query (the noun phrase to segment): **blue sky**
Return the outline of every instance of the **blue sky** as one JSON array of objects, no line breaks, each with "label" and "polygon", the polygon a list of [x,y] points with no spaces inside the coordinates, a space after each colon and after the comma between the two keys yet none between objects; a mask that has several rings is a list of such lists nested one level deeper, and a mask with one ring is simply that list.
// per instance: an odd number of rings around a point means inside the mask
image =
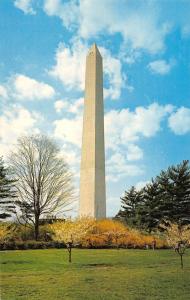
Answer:
[{"label": "blue sky", "polygon": [[120,197],[127,188],[133,185],[139,188],[170,165],[179,163],[184,159],[189,159],[190,145],[190,0],[145,1],[141,0],[96,0],[67,1],[55,0],[0,0],[0,105],[0,154],[6,157],[9,151],[14,148],[17,138],[21,135],[41,132],[49,134],[59,142],[64,156],[74,173],[76,189],[78,189],[83,106],[85,57],[91,44],[96,42],[103,57],[104,69],[105,127],[107,199],[107,214],[112,217],[120,208]]}]

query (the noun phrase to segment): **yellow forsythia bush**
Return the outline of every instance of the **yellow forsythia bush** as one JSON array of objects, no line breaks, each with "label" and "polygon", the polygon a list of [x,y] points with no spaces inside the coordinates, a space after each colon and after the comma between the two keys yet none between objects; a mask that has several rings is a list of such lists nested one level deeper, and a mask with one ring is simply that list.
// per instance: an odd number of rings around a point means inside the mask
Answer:
[{"label": "yellow forsythia bush", "polygon": [[142,248],[151,247],[154,240],[157,248],[161,248],[166,245],[166,241],[156,237],[149,235],[144,234],[137,230],[129,228],[122,223],[108,219],[97,221],[90,218],[81,218],[83,219],[70,220],[63,222],[57,222],[48,226],[52,233],[53,231],[53,239],[57,241],[64,242],[66,243],[71,242],[76,245],[77,244],[83,247],[92,248],[111,247],[138,248]]},{"label": "yellow forsythia bush", "polygon": [[12,231],[10,228],[10,224],[2,222],[0,224],[0,243],[4,243],[10,236]]},{"label": "yellow forsythia bush", "polygon": [[91,218],[83,218],[74,220],[69,220],[62,222],[56,222],[50,225],[49,226],[50,231],[51,229],[53,239],[60,242],[76,244],[82,244],[83,239],[94,226],[95,225],[95,221]]}]

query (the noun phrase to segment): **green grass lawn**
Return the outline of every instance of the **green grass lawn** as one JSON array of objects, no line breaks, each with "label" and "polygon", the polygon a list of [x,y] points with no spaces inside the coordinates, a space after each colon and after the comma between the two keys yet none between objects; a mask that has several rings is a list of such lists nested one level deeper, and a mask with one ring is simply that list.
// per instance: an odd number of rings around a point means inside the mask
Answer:
[{"label": "green grass lawn", "polygon": [[50,249],[47,250],[7,251],[1,253],[1,300],[34,299],[39,300],[43,299],[50,300],[58,299],[62,300],[73,299],[89,300],[98,299],[113,299],[142,300],[147,299],[162,300],[166,299],[177,300],[190,300],[190,251],[187,251],[184,258],[184,270],[180,270],[180,264],[179,257],[171,250],[77,250],[73,250],[73,263],[69,264],[67,261],[68,256],[66,249]]}]

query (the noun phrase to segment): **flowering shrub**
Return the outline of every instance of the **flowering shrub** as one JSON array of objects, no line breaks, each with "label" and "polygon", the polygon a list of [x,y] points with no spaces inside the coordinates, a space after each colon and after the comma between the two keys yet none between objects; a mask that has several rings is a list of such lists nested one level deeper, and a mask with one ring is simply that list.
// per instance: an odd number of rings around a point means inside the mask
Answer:
[{"label": "flowering shrub", "polygon": [[179,225],[175,223],[172,223],[168,221],[166,222],[162,222],[164,223],[159,226],[166,232],[166,238],[168,243],[171,247],[175,248],[176,244],[177,244],[180,242],[181,242],[186,245],[190,245],[190,225]]},{"label": "flowering shrub", "polygon": [[0,225],[0,243],[2,243],[9,239],[12,233],[11,225],[8,223],[1,222]]},{"label": "flowering shrub", "polygon": [[[167,247],[167,240],[152,236],[126,226],[121,222],[108,219],[95,221],[93,218],[80,218],[73,220],[60,221],[52,224],[41,225],[40,228],[39,240],[45,243],[43,247],[59,247],[60,244],[65,246],[69,245],[72,247],[97,248],[142,248],[152,247],[154,240],[156,244],[156,248],[163,248]],[[4,244],[6,244],[8,248],[13,249],[19,248],[28,249],[35,248],[35,244],[39,247],[38,243],[36,244],[33,243],[34,235],[32,228],[24,227],[26,226],[16,224],[0,223],[0,239],[1,249],[5,249]],[[25,242],[26,246],[23,246]]]},{"label": "flowering shrub", "polygon": [[181,225],[168,221],[164,221],[160,226],[165,232],[167,241],[170,246],[171,247],[175,249],[175,253],[176,252],[179,254],[181,263],[181,268],[183,268],[183,256],[185,253],[186,248],[189,247],[190,243],[190,225]]},{"label": "flowering shrub", "polygon": [[95,225],[95,221],[91,218],[82,218],[74,221],[70,220],[62,222],[57,222],[51,225],[49,225],[50,230],[53,232],[53,237],[56,241],[63,242],[64,242],[67,248],[69,255],[69,261],[70,263],[72,259],[71,252],[72,254],[72,249],[74,246],[81,245],[83,241],[83,240],[89,231],[92,230]]},{"label": "flowering shrub", "polygon": [[53,238],[54,240],[63,242],[66,244],[71,242],[74,244],[81,244],[84,238],[90,230],[92,230],[95,224],[95,221],[91,218],[83,218],[79,219],[74,220],[76,221],[69,220],[62,222],[56,222],[48,226],[51,231],[53,234]]},{"label": "flowering shrub", "polygon": [[154,241],[157,248],[161,248],[166,247],[166,241],[156,237],[149,235],[142,234],[139,230],[132,229],[117,221],[107,219],[98,221],[96,221],[90,218],[84,218],[80,219],[77,219],[74,221],[69,220],[64,222],[58,222],[48,226],[53,233],[53,239],[55,240],[64,242],[65,244],[72,243],[72,246],[79,246],[87,248],[106,248],[113,247],[117,248],[121,247],[126,248],[143,248],[152,247]]}]

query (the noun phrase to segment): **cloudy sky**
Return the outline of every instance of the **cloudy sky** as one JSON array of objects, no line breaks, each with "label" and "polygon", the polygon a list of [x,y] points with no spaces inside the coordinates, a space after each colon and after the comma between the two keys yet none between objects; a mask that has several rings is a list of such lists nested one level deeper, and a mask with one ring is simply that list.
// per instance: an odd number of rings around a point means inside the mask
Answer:
[{"label": "cloudy sky", "polygon": [[184,159],[190,159],[190,9],[190,0],[163,0],[159,1],[129,0],[73,0],[69,1],[59,0],[0,0],[0,7],[0,113],[0,155],[6,156],[9,150],[14,147],[17,139],[20,135],[42,132],[53,136],[59,143],[64,155],[75,175],[76,188],[78,189],[80,158],[83,104],[85,57],[90,45],[96,42],[103,57],[104,73],[106,165],[107,195],[108,216],[114,215],[118,211],[120,204],[120,197],[127,188],[134,185],[140,188],[153,177],[170,165],[179,163]]}]

